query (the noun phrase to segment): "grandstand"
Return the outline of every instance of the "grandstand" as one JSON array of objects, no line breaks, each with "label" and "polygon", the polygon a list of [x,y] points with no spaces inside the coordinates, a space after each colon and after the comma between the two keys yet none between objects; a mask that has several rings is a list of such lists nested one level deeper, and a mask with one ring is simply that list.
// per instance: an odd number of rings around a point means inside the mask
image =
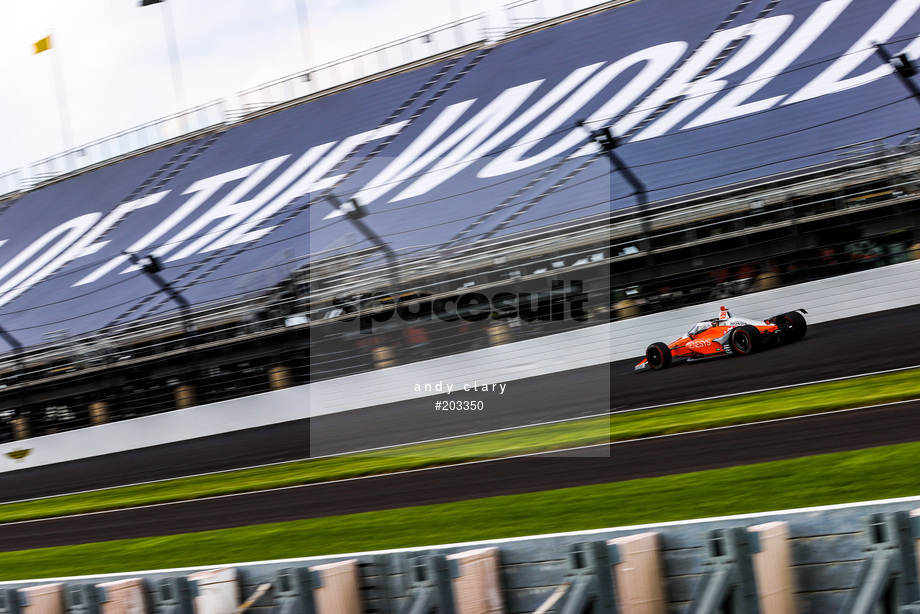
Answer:
[{"label": "grandstand", "polygon": [[[336,81],[355,57],[242,92],[239,112],[214,121],[213,106],[194,111],[193,131],[152,142],[110,159],[94,153],[81,163],[72,152],[38,164],[0,202],[0,324],[9,349],[0,359],[0,437],[11,440],[194,406],[473,350],[915,259],[920,255],[920,167],[916,139],[918,104],[893,70],[872,51],[872,41],[914,59],[918,15],[867,0],[796,3],[731,0],[663,7],[663,0],[612,1],[494,35],[475,17],[370,51],[373,68]],[[410,323],[393,318],[365,335],[354,318],[379,314],[401,298],[408,306],[474,291],[491,295],[549,292],[553,282],[583,283],[588,318],[556,321],[501,320]],[[615,141],[605,150],[591,134],[610,126]],[[427,54],[403,51],[426,41],[436,47]],[[629,168],[626,174],[613,163],[613,149]]]},{"label": "grandstand", "polygon": [[[920,446],[919,350],[911,335],[920,311],[920,89],[920,0],[610,0],[557,0],[516,0],[504,7],[507,28],[477,15],[270,82],[237,95],[103,139],[0,177],[0,614],[396,613],[755,612],[760,614],[920,612],[920,498],[914,473]],[[807,307],[806,339],[753,355],[636,375],[634,359],[653,341],[671,339],[722,305],[753,319]],[[453,401],[483,400],[478,411],[440,410]]]}]

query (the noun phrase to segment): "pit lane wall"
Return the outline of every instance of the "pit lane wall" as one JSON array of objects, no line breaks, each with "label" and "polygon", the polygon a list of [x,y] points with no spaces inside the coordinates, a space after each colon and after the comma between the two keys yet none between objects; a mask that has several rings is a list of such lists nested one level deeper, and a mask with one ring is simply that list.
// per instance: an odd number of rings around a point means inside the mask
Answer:
[{"label": "pit lane wall", "polygon": [[[704,546],[709,531],[734,527],[759,530],[761,552],[775,551],[778,544],[783,555],[771,559],[767,574],[760,568],[755,575],[762,613],[769,614],[823,614],[839,611],[855,589],[859,570],[868,560],[864,548],[869,542],[866,520],[870,515],[909,512],[920,507],[920,497],[751,514],[428,547],[245,563],[231,563],[221,572],[222,586],[211,583],[202,590],[202,571],[222,567],[221,561],[210,567],[181,568],[102,575],[0,582],[0,590],[61,584],[61,589],[140,578],[147,604],[158,604],[154,590],[161,579],[197,575],[200,591],[213,599],[221,588],[225,599],[239,603],[253,594],[261,584],[273,581],[280,569],[317,567],[354,560],[350,567],[359,579],[354,585],[379,588],[385,586],[392,599],[390,607],[380,607],[371,590],[351,589],[357,603],[388,613],[407,605],[409,562],[416,557],[434,554],[453,555],[490,549],[495,561],[487,584],[491,609],[461,609],[457,611],[520,614],[531,614],[564,582],[570,569],[565,555],[572,544],[602,540],[618,540],[620,557],[636,553],[622,544],[625,537],[654,534],[656,538],[644,542],[658,562],[659,603],[644,602],[642,609],[623,605],[624,587],[636,592],[636,585],[626,587],[620,575],[624,563],[611,565],[620,593],[620,613],[687,613],[704,577],[706,554]],[[777,607],[776,593],[766,597],[771,575],[791,579],[785,607]],[[275,593],[270,591],[250,612],[268,614]],[[454,600],[470,602],[470,595],[454,584]],[[320,606],[317,613],[363,611],[356,609],[330,609]],[[484,590],[473,595],[481,605]],[[146,614],[145,607],[132,613]]]},{"label": "pit lane wall", "polygon": [[506,382],[642,356],[650,341],[676,339],[698,320],[715,317],[721,304],[728,306],[736,316],[764,318],[797,308],[807,308],[809,325],[920,304],[920,259],[894,265],[674,310],[459,354],[176,411],[23,440],[0,445],[0,472],[11,471],[158,445],[432,395],[438,392],[412,392],[415,383],[442,381],[446,384]]}]

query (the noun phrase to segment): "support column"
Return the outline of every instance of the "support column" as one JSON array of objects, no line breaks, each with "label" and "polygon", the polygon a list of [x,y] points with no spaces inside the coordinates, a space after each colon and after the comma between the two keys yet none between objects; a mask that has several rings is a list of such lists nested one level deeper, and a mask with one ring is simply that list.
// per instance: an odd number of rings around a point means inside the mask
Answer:
[{"label": "support column", "polygon": [[99,401],[91,404],[90,403],[89,410],[90,423],[93,425],[106,424],[109,420],[109,415],[107,402]]},{"label": "support column", "polygon": [[608,540],[608,545],[616,547],[619,561],[612,568],[618,595],[618,603],[621,614],[666,614],[668,610],[661,552],[661,538],[659,533],[647,532]]},{"label": "support column", "polygon": [[752,555],[762,614],[795,614],[798,610],[795,598],[795,585],[792,572],[792,556],[789,538],[790,530],[787,522],[777,521],[749,527],[748,532],[757,534],[760,546],[759,550]]},{"label": "support column", "polygon": [[501,322],[497,323],[494,323],[486,329],[489,340],[491,346],[503,345],[511,341],[511,332],[510,327],[507,322]]},{"label": "support column", "polygon": [[388,346],[378,346],[373,348],[372,353],[375,368],[380,369],[396,366],[396,359],[394,349]]},{"label": "support column", "polygon": [[194,389],[190,384],[181,384],[175,388],[174,392],[175,404],[177,409],[184,409],[196,405],[196,397]]},{"label": "support column", "polygon": [[291,386],[293,382],[289,368],[284,365],[278,365],[268,370],[269,386],[271,390],[276,390],[286,388]]},{"label": "support column", "polygon": [[15,440],[20,440],[27,439],[31,436],[28,417],[24,415],[21,415],[14,418],[12,422],[13,435]]}]

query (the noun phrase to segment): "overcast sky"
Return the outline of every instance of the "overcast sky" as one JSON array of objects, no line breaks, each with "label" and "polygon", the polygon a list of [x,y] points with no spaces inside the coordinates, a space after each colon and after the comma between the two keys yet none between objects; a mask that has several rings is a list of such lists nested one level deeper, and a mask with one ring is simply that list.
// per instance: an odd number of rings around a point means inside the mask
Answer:
[{"label": "overcast sky", "polygon": [[[164,23],[165,4],[140,8],[138,0],[0,0],[0,74],[4,80],[0,100],[0,175],[65,150],[59,103],[61,79],[73,142],[75,146],[172,114],[177,110]],[[505,0],[167,0],[172,14],[187,107],[234,96],[239,91],[305,69],[308,56],[316,65],[451,22],[457,17],[487,13],[490,26],[506,26]],[[53,50],[35,56],[33,44],[52,32]],[[308,43],[304,44],[298,16],[298,6],[306,7]],[[571,4],[571,0],[541,0],[548,11]]]}]

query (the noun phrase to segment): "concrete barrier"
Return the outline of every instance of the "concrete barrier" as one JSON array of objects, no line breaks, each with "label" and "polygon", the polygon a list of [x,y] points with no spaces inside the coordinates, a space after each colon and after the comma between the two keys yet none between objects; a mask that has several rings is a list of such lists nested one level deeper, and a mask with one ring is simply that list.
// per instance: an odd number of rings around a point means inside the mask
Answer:
[{"label": "concrete barrier", "polygon": [[157,445],[439,394],[435,391],[412,392],[416,382],[442,382],[450,384],[506,382],[642,356],[648,344],[657,340],[671,341],[684,334],[692,323],[717,316],[720,305],[728,305],[734,315],[753,318],[768,317],[797,308],[807,308],[809,325],[920,304],[920,259],[876,269],[775,289],[513,343],[498,345],[460,354],[348,376],[140,418],[0,444],[0,472],[10,471]]},{"label": "concrete barrier", "polygon": [[308,394],[304,387],[283,389],[242,398],[223,401],[155,415],[97,425],[81,429],[0,444],[0,472],[11,471],[153,446],[309,417]]},{"label": "concrete barrier", "polygon": [[500,576],[500,560],[498,547],[471,550],[447,556],[448,560],[457,560],[459,569],[459,576],[453,579],[454,598],[457,614],[505,614]]},{"label": "concrete barrier", "polygon": [[667,600],[660,549],[661,535],[656,532],[647,532],[611,539],[608,544],[617,546],[620,562],[614,565],[613,572],[618,593],[619,611],[625,614],[667,614]]},{"label": "concrete barrier", "polygon": [[356,558],[343,561],[314,566],[309,570],[320,573],[321,585],[314,593],[316,614],[362,614],[361,599],[359,587],[360,581]]},{"label": "concrete barrier", "polygon": [[142,578],[131,578],[110,582],[101,583],[97,586],[104,591],[105,599],[100,605],[100,614],[147,614],[149,610],[147,602],[145,586]]},{"label": "concrete barrier", "polygon": [[[641,534],[657,533],[667,611],[685,612],[702,579],[706,535],[710,530],[741,527],[760,532],[767,557],[791,574],[796,613],[819,614],[838,611],[856,586],[859,571],[866,559],[865,545],[869,542],[865,520],[871,514],[916,510],[920,505],[920,496],[904,498],[748,514],[455,544],[234,564],[241,595],[252,595],[261,584],[272,581],[281,569],[304,566],[314,570],[324,565],[347,563],[366,569],[382,558],[405,561],[407,557],[425,554],[439,554],[462,559],[476,555],[470,551],[493,549],[500,555],[495,557],[505,611],[511,614],[530,614],[563,584],[569,569],[566,554],[571,544],[597,540],[642,541]],[[62,586],[94,584],[142,576],[150,593],[162,579],[190,576],[213,567],[196,567],[101,575],[0,582],[0,588],[27,589],[36,604],[39,595],[50,595],[50,609],[25,611],[24,614],[59,614]],[[386,570],[385,583],[396,603],[407,594],[406,565],[374,566]],[[269,607],[265,603],[250,610],[254,614],[269,614]],[[760,572],[756,580],[762,583],[767,576]],[[362,591],[362,599],[366,604],[370,595]],[[788,534],[775,530],[788,527]],[[786,546],[776,550],[775,546],[785,542]],[[787,583],[782,579],[774,588]]]},{"label": "concrete barrier", "polygon": [[241,602],[238,578],[238,570],[232,566],[219,569],[195,572],[188,576],[188,580],[197,582],[197,594],[193,599],[195,614],[226,614],[234,612]]},{"label": "concrete barrier", "polygon": [[797,611],[795,599],[795,586],[791,564],[792,560],[791,547],[789,543],[789,522],[771,522],[749,527],[748,532],[757,534],[760,546],[759,551],[753,554],[753,560],[758,591],[761,604],[761,614],[795,614]]},{"label": "concrete barrier", "polygon": [[22,614],[64,614],[64,602],[63,598],[64,584],[59,582],[53,583],[46,583],[36,586],[32,586],[22,589],[26,603],[21,609]]}]

